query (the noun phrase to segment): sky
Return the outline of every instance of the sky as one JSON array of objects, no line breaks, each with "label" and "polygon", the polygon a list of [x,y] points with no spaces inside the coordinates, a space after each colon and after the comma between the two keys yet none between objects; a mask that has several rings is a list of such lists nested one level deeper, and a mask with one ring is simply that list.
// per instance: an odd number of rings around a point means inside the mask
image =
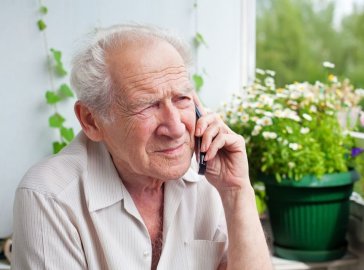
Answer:
[{"label": "sky", "polygon": [[334,0],[335,2],[335,12],[334,23],[335,27],[339,27],[340,21],[342,17],[349,14],[353,12],[354,6],[356,4],[358,6],[364,7],[364,0]]}]

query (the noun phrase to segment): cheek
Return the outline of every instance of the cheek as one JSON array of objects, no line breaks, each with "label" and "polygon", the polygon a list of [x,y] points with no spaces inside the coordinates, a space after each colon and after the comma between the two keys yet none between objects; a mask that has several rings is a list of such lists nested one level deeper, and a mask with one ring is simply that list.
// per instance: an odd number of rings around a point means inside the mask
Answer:
[{"label": "cheek", "polygon": [[196,121],[194,111],[193,113],[187,112],[183,119],[184,120],[182,120],[186,127],[186,128],[191,135],[193,136],[195,132]]},{"label": "cheek", "polygon": [[132,131],[129,136],[129,142],[137,148],[138,148],[142,151],[147,151],[148,143],[149,145],[152,141],[153,135],[156,129],[157,125],[155,119],[151,118],[148,118],[148,119],[141,121],[140,120],[136,121],[136,122],[132,128]]}]

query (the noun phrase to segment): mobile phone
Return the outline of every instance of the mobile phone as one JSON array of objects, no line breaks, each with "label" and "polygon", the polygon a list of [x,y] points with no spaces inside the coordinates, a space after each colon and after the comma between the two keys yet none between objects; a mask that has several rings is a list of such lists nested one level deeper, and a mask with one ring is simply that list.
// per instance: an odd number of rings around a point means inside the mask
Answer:
[{"label": "mobile phone", "polygon": [[[202,137],[195,137],[196,142],[197,156],[198,166],[199,164],[198,174],[203,175],[205,174],[206,168],[206,161],[204,160],[205,158],[206,153],[205,152],[201,152],[201,145]],[[202,116],[200,112],[197,107],[198,106],[195,106],[196,118],[196,122]]]}]

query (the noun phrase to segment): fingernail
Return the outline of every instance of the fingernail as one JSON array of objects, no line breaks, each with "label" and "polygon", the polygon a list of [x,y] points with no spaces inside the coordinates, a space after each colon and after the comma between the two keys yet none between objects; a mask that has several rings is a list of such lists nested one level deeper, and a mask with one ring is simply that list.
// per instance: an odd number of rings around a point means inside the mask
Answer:
[{"label": "fingernail", "polygon": [[206,147],[203,143],[201,146],[201,150],[200,148],[201,152],[206,152]]},{"label": "fingernail", "polygon": [[198,137],[201,133],[201,128],[197,128],[196,133],[196,134]]}]

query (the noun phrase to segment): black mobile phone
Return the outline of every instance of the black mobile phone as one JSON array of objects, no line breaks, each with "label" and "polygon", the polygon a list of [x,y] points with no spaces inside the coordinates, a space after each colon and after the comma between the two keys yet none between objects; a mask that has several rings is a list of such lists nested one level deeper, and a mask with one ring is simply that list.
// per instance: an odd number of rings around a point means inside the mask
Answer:
[{"label": "black mobile phone", "polygon": [[[199,164],[198,174],[203,175],[205,174],[206,168],[206,161],[204,160],[205,158],[206,153],[205,152],[201,152],[201,145],[202,137],[195,137],[196,141],[197,156],[198,166]],[[196,105],[195,107],[196,117],[196,121],[202,116],[200,112],[197,107]]]}]

